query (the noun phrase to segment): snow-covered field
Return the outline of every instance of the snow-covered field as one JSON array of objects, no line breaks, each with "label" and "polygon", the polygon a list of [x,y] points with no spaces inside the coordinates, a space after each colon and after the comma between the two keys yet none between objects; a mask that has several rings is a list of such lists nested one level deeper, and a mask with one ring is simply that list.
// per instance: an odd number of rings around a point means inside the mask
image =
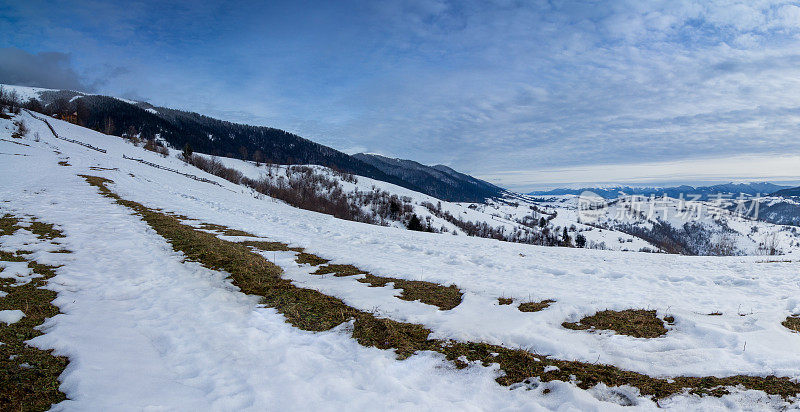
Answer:
[{"label": "snow-covered field", "polygon": [[[11,120],[0,121],[0,213],[29,214],[60,226],[66,237],[61,241],[73,254],[36,253],[61,265],[49,286],[59,294],[55,302],[63,314],[49,320],[35,344],[71,358],[61,387],[69,399],[55,408],[60,410],[333,409],[543,409],[606,410],[618,408],[606,387],[585,391],[568,382],[551,382],[535,390],[511,389],[495,384],[496,368],[475,365],[458,371],[433,353],[421,353],[399,362],[391,352],[361,347],[342,330],[314,333],[294,329],[274,310],[258,306],[256,299],[238,292],[222,274],[187,261],[130,211],[101,196],[77,174],[99,175],[113,180],[112,189],[122,197],[208,223],[220,224],[297,246],[337,263],[353,264],[378,275],[459,285],[465,297],[457,308],[443,312],[430,305],[396,299],[397,289],[367,287],[353,278],[309,275],[315,268],[296,265],[287,252],[267,256],[285,269],[285,276],[300,285],[338,297],[351,306],[398,320],[425,324],[438,337],[500,344],[562,359],[604,363],[658,377],[750,374],[800,377],[800,336],[779,324],[789,315],[800,314],[799,263],[791,258],[774,261],[763,256],[705,257],[533,246],[462,236],[418,232],[346,221],[291,207],[187,166],[174,157],[164,158],[115,138],[56,120],[50,120],[61,135],[108,150],[105,154],[52,137],[43,122],[21,114],[31,131],[25,140],[11,139]],[[676,319],[665,336],[651,339],[564,329],[561,324],[606,309],[622,310],[630,308],[652,309]],[[659,406],[676,409],[781,408],[785,401],[753,391],[735,391],[721,398],[680,395],[661,401]],[[522,313],[514,305],[498,306],[497,297],[511,297],[517,302],[553,299],[557,302],[539,313]],[[123,158],[123,154],[217,181],[216,186]],[[622,387],[640,409],[655,409],[654,402]],[[1,247],[13,247],[27,231],[20,230],[13,236],[0,238]]]}]

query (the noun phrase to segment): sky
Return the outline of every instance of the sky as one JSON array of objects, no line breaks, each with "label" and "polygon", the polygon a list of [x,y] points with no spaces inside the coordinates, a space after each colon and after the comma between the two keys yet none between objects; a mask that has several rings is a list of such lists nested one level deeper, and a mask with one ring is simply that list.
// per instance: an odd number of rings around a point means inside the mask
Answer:
[{"label": "sky", "polygon": [[156,105],[189,110],[232,121],[281,128],[348,153],[369,152],[448,166],[515,190],[598,183],[682,183],[761,180],[800,182],[800,3],[785,1],[440,1],[285,1],[257,2],[0,0],[0,83],[75,89],[147,101]]}]

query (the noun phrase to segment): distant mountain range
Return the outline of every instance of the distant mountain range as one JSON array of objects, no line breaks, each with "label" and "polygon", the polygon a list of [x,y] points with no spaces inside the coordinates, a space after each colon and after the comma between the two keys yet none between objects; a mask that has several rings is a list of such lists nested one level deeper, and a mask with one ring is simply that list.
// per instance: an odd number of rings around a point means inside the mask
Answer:
[{"label": "distant mountain range", "polygon": [[359,153],[352,156],[375,167],[385,173],[403,180],[412,184],[419,188],[422,192],[440,199],[457,202],[482,202],[486,199],[499,197],[505,190],[482,180],[473,177],[456,171],[444,165],[427,166],[411,160],[396,159],[374,154]]},{"label": "distant mountain range", "polygon": [[534,196],[561,195],[579,195],[585,191],[589,191],[607,199],[613,199],[623,195],[634,195],[649,196],[654,195],[658,197],[665,195],[669,197],[678,198],[682,193],[685,198],[691,195],[699,195],[703,201],[720,194],[736,196],[742,193],[753,196],[758,195],[777,194],[785,190],[798,190],[799,188],[792,189],[788,186],[778,185],[766,182],[758,182],[756,183],[730,183],[707,186],[693,186],[685,185],[670,187],[632,187],[628,186],[584,188],[580,189],[556,189],[548,191],[539,191],[528,193]]},{"label": "distant mountain range", "polygon": [[243,159],[282,164],[315,164],[391,183],[447,201],[481,202],[490,197],[498,196],[503,189],[440,165],[428,167],[409,160],[398,160],[363,154],[352,156],[280,129],[232,123],[190,112],[154,106],[147,103],[74,91],[42,89],[2,85],[7,92],[14,92],[31,109],[47,114],[77,114],[77,124],[115,136],[132,135],[146,139],[157,138],[180,150],[188,143],[195,152]]}]

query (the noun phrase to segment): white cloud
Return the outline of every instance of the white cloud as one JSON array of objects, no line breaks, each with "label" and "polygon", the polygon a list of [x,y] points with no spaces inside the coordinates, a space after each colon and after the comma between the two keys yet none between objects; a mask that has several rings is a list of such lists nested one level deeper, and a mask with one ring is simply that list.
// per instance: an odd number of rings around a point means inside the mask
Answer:
[{"label": "white cloud", "polygon": [[562,169],[581,164],[628,164],[635,162],[661,162],[746,153],[800,152],[800,51],[800,8],[788,1],[622,0],[602,2],[416,1],[374,3],[327,3],[309,10],[293,3],[246,10],[216,6],[175,5],[176,10],[192,12],[182,23],[172,20],[181,13],[148,14],[149,5],[137,3],[130,15],[89,3],[39,16],[36,25],[28,13],[8,12],[19,24],[12,27],[0,17],[0,30],[18,40],[45,37],[49,46],[68,51],[75,46],[80,70],[98,68],[105,58],[130,69],[116,83],[102,86],[110,94],[131,91],[158,104],[176,106],[238,121],[272,125],[347,151],[363,148],[430,163],[446,163],[462,171],[488,175],[512,171]]}]

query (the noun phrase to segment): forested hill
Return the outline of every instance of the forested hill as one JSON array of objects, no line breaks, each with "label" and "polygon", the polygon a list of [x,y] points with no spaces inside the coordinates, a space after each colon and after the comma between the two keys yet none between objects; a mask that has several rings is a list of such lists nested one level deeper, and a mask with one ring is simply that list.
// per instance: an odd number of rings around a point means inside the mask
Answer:
[{"label": "forested hill", "polygon": [[397,159],[374,154],[359,153],[352,156],[374,166],[382,171],[419,187],[422,192],[441,199],[454,202],[483,202],[488,198],[500,197],[505,190],[484,181],[456,171],[444,165],[427,166],[411,160]]},{"label": "forested hill", "polygon": [[775,192],[774,195],[788,197],[800,197],[800,187],[795,187],[791,188],[788,188],[780,190]]},{"label": "forested hill", "polygon": [[411,183],[385,173],[371,165],[354,158],[344,153],[277,128],[239,124],[220,120],[195,113],[154,106],[144,103],[97,95],[89,95],[74,91],[44,90],[37,93],[33,100],[25,100],[30,108],[47,114],[66,113],[77,113],[77,124],[108,134],[119,136],[127,135],[145,139],[160,139],[176,148],[183,148],[187,143],[197,152],[256,161],[283,164],[316,164],[391,183],[417,191],[422,191]]}]

